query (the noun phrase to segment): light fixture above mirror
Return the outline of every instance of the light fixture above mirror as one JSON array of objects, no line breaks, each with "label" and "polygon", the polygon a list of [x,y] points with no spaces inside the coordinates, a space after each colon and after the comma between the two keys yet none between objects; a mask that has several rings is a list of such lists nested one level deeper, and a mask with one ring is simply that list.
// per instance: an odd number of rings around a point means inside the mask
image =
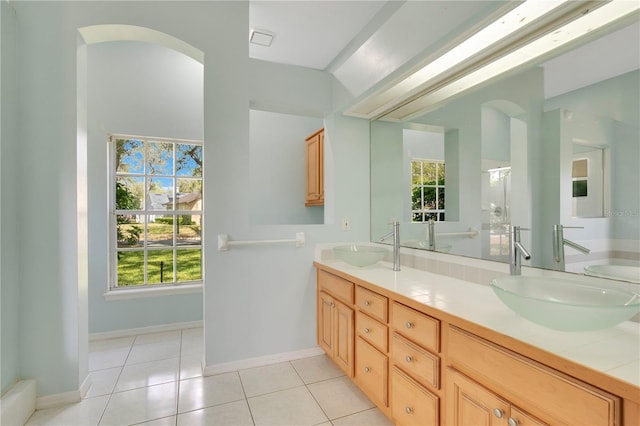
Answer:
[{"label": "light fixture above mirror", "polygon": [[437,55],[430,57],[402,76],[361,101],[346,111],[346,115],[372,119],[384,117],[385,120],[400,121],[407,120],[436,106],[443,101],[505,73],[520,69],[551,54],[571,47],[576,40],[584,41],[586,36],[596,36],[605,28],[609,29],[614,25],[624,25],[638,14],[640,3],[621,0],[607,2],[597,1],[590,2],[558,1],[526,1],[511,9],[494,21],[462,40],[456,40]]}]

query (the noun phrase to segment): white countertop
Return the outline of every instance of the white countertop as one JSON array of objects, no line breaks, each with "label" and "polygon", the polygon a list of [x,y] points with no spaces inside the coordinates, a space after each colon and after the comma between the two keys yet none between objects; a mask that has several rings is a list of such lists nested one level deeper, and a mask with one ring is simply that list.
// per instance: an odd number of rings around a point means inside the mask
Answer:
[{"label": "white countertop", "polygon": [[521,318],[500,301],[489,286],[402,266],[401,271],[393,271],[391,263],[381,262],[368,267],[359,268],[338,260],[315,260],[319,263],[414,300],[428,306],[477,324],[590,368],[634,385],[640,387],[640,323],[628,321],[606,330],[586,332],[567,332],[550,329]]}]

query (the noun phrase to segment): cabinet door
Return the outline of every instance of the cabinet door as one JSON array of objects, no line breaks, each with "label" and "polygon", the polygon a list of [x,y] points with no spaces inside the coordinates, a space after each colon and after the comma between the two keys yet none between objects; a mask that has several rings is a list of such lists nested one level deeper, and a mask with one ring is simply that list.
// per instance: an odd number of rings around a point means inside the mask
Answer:
[{"label": "cabinet door", "polygon": [[307,172],[306,181],[306,201],[305,205],[309,206],[316,205],[324,205],[323,159],[323,149],[324,133],[322,130],[307,138],[306,143],[307,152],[306,157]]},{"label": "cabinet door", "polygon": [[333,357],[334,349],[334,326],[333,322],[334,318],[333,311],[334,301],[332,297],[323,292],[319,292],[318,301],[318,345],[326,352],[329,357]]},{"label": "cabinet door", "polygon": [[335,332],[334,339],[334,357],[335,361],[338,365],[349,377],[353,377],[354,343],[354,310],[338,301],[334,301],[334,326]]},{"label": "cabinet door", "polygon": [[508,403],[499,397],[455,370],[448,368],[447,372],[446,403],[446,424],[458,426],[495,425],[507,425],[509,410],[510,408]]}]

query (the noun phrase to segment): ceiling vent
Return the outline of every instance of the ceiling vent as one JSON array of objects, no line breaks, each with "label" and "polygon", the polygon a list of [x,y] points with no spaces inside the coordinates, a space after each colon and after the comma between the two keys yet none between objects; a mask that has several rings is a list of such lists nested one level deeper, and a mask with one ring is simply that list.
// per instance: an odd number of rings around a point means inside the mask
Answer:
[{"label": "ceiling vent", "polygon": [[271,45],[274,35],[274,34],[264,30],[252,30],[250,36],[250,43],[254,44],[268,47]]}]

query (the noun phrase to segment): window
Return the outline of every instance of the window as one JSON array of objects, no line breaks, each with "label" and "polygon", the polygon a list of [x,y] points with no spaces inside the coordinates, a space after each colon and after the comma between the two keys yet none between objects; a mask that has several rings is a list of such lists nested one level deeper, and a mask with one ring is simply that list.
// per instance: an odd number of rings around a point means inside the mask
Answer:
[{"label": "window", "polygon": [[445,165],[443,161],[437,160],[412,159],[411,163],[412,195],[411,193],[412,217],[412,222],[445,221]]},{"label": "window", "polygon": [[110,285],[111,289],[202,282],[202,227],[203,147],[201,141],[190,141],[117,135],[112,135],[110,139],[111,229],[111,264]]}]

